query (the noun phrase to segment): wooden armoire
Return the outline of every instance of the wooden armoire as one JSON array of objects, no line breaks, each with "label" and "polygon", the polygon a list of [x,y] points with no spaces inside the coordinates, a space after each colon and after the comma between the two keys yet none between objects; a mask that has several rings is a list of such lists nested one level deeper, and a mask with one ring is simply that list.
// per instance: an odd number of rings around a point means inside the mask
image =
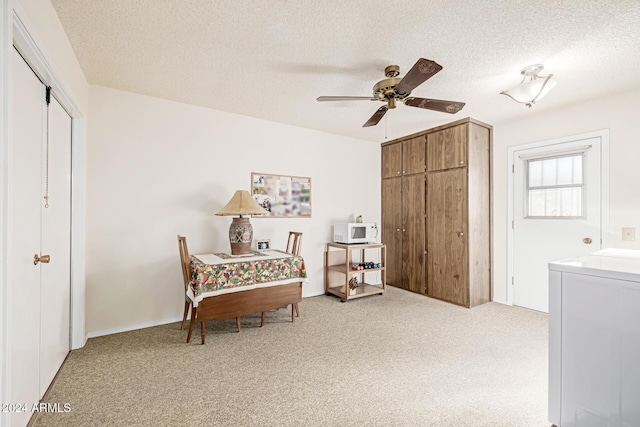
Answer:
[{"label": "wooden armoire", "polygon": [[491,252],[490,213],[490,166],[492,135],[492,126],[470,118],[461,120],[391,141],[382,143],[382,240],[387,246],[387,284],[467,307],[472,307],[491,300],[490,256]]}]

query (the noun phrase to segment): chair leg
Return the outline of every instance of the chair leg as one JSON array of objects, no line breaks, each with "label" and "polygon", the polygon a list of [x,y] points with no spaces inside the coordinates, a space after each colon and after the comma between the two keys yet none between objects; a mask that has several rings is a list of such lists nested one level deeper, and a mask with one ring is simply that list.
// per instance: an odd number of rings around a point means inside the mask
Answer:
[{"label": "chair leg", "polygon": [[295,304],[291,304],[292,306],[291,314],[292,320],[292,322],[295,322]]},{"label": "chair leg", "polygon": [[295,311],[296,313],[296,317],[300,317],[300,312],[298,303],[294,303]]},{"label": "chair leg", "polygon": [[188,334],[186,342],[189,343],[190,341],[194,326],[195,322],[197,308],[195,307],[193,307],[191,316]]},{"label": "chair leg", "polygon": [[265,313],[263,310],[261,318],[261,325],[259,326],[263,327],[265,319]]},{"label": "chair leg", "polygon": [[182,322],[181,325],[180,330],[183,330],[185,325],[188,312],[191,304],[187,301],[185,301],[185,305]]},{"label": "chair leg", "polygon": [[201,344],[204,345],[205,343],[205,337],[206,331],[205,322],[203,321],[201,321]]},{"label": "chair leg", "polygon": [[236,317],[236,322],[238,331],[239,333],[241,329],[240,322],[240,317]]}]

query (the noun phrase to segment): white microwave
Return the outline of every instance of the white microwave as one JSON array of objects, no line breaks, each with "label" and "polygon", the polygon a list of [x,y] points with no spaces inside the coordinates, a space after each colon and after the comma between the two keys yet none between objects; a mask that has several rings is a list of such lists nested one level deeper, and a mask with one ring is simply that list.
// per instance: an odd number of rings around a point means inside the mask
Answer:
[{"label": "white microwave", "polygon": [[374,223],[334,223],[334,236],[333,238],[334,242],[348,244],[368,243],[375,242],[377,235],[377,225]]}]

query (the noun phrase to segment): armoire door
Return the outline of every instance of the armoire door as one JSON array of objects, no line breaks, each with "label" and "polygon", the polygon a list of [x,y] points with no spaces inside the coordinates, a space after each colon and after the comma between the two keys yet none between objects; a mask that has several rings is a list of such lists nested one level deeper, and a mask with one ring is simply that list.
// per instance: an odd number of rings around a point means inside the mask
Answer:
[{"label": "armoire door", "polygon": [[[30,406],[39,402],[69,351],[70,287],[71,119],[52,96],[47,121],[46,89],[15,49],[12,54],[12,151],[10,175],[16,189],[12,194],[10,203],[12,274],[13,279],[10,304],[12,308],[9,318],[10,342],[9,349],[10,381],[8,393],[12,402],[20,402]],[[12,413],[11,425],[20,426],[27,425],[32,412]]]},{"label": "armoire door", "polygon": [[402,142],[402,174],[404,175],[425,172],[426,168],[425,155],[426,155],[425,136],[419,136],[414,138],[408,139]]},{"label": "armoire door", "polygon": [[401,176],[402,172],[402,143],[394,143],[382,147],[381,154],[381,163],[382,167],[381,174],[383,179],[397,177]]},{"label": "armoire door", "polygon": [[402,192],[402,276],[403,288],[414,292],[425,293],[425,177],[424,173],[402,177]]},{"label": "armoire door", "polygon": [[468,123],[458,125],[428,134],[427,139],[427,171],[442,170],[467,166]]},{"label": "armoire door", "polygon": [[430,296],[465,306],[469,306],[468,269],[467,221],[467,168],[456,168],[429,174],[427,195],[428,229],[427,249],[429,256],[428,279],[428,292]]},{"label": "armoire door", "polygon": [[386,247],[386,283],[393,286],[402,287],[402,235],[401,224],[402,220],[401,213],[401,192],[402,178],[382,179],[382,240]]}]

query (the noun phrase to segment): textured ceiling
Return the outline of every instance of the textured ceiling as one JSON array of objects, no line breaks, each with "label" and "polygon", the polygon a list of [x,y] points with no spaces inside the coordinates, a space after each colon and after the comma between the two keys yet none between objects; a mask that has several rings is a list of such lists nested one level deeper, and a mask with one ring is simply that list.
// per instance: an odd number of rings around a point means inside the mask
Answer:
[{"label": "textured ceiling", "polygon": [[[541,0],[533,2],[529,0],[429,0],[364,1],[342,0],[108,0],[52,0],[81,66],[90,83],[312,129],[379,142],[470,116],[492,124],[640,87],[640,0]],[[412,96],[467,102],[463,110],[454,115],[400,105],[373,128],[361,127],[382,103],[363,101],[339,102],[316,102],[320,95],[371,96],[373,84],[384,78],[383,70],[389,64],[399,64],[402,77],[421,56],[442,64],[443,70],[413,91]],[[523,66],[544,63],[544,74],[553,73],[558,86],[530,109],[498,93],[519,83]]]}]

